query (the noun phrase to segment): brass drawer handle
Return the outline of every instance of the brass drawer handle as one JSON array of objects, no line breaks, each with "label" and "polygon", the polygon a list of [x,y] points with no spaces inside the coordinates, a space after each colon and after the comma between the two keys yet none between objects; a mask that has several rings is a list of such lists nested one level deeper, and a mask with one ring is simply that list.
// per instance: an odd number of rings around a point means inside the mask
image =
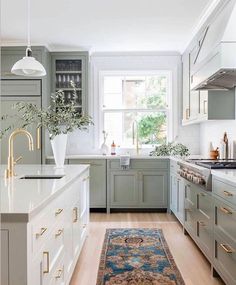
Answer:
[{"label": "brass drawer handle", "polygon": [[85,181],[89,179],[90,177],[91,176],[88,176],[82,180]]},{"label": "brass drawer handle", "polygon": [[60,229],[56,232],[55,237],[59,237],[63,232],[65,230],[62,229]]},{"label": "brass drawer handle", "polygon": [[45,252],[43,252],[43,256],[46,256],[46,260],[47,266],[46,264],[46,269],[43,270],[43,272],[44,274],[49,273],[49,252],[47,251]]},{"label": "brass drawer handle", "polygon": [[206,107],[206,105],[208,101],[206,100],[204,100],[203,103],[204,114],[207,114]]},{"label": "brass drawer handle", "polygon": [[204,222],[200,221],[198,221],[198,222],[200,226],[205,227],[206,225]]},{"label": "brass drawer handle", "polygon": [[200,193],[201,196],[204,197],[207,195],[204,193]]},{"label": "brass drawer handle", "polygon": [[234,250],[229,246],[225,244],[223,244],[221,243],[220,245],[224,250],[225,251],[228,253],[234,253]]},{"label": "brass drawer handle", "polygon": [[36,233],[36,238],[38,238],[44,234],[47,230],[47,228],[41,228],[40,232],[38,233]]},{"label": "brass drawer handle", "polygon": [[78,209],[79,208],[75,207],[73,209],[74,216],[73,223],[76,223],[78,220]]},{"label": "brass drawer handle", "polygon": [[232,197],[233,195],[233,194],[227,191],[223,191],[224,195],[228,197]]},{"label": "brass drawer handle", "polygon": [[60,279],[61,278],[63,273],[63,269],[59,269],[57,272],[56,276],[55,277],[56,279]]},{"label": "brass drawer handle", "polygon": [[63,209],[59,208],[61,209],[56,210],[55,215],[56,216],[62,213],[63,211]]},{"label": "brass drawer handle", "polygon": [[192,209],[185,209],[187,213],[188,212],[192,212]]},{"label": "brass drawer handle", "polygon": [[186,110],[186,120],[188,120],[190,116],[190,109],[188,107]]},{"label": "brass drawer handle", "polygon": [[233,214],[231,211],[224,207],[220,207],[221,212],[222,212],[226,214],[231,214],[229,215]]}]

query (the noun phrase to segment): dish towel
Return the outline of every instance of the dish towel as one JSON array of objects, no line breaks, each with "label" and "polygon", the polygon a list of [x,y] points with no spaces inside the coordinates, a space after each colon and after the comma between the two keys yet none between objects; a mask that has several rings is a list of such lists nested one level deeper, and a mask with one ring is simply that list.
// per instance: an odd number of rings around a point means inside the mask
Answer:
[{"label": "dish towel", "polygon": [[120,155],[120,165],[121,169],[125,170],[130,168],[130,155]]}]

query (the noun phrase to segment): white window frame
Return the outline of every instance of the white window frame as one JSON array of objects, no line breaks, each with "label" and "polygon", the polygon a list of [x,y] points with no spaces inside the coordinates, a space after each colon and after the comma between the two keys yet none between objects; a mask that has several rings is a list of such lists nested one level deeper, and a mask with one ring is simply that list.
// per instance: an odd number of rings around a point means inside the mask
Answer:
[{"label": "white window frame", "polygon": [[[145,76],[160,75],[164,75],[168,77],[167,98],[167,106],[165,109],[161,109],[155,110],[158,111],[165,111],[167,116],[167,142],[172,141],[173,139],[173,88],[172,79],[173,75],[171,70],[142,70],[138,71],[132,70],[124,70],[118,71],[110,70],[112,71],[105,70],[107,71],[99,71],[99,90],[98,95],[99,93],[98,104],[99,109],[98,116],[98,124],[99,136],[98,138],[99,142],[99,146],[103,140],[102,132],[104,129],[104,114],[103,110],[104,100],[104,77],[107,76]],[[110,112],[128,111],[151,112],[156,111],[150,109],[135,109],[137,108],[129,109],[123,108],[121,109],[105,109]],[[149,149],[153,147],[153,145],[141,146]],[[127,149],[127,147],[121,145],[120,150]],[[133,147],[128,149],[133,149],[135,146]]]}]

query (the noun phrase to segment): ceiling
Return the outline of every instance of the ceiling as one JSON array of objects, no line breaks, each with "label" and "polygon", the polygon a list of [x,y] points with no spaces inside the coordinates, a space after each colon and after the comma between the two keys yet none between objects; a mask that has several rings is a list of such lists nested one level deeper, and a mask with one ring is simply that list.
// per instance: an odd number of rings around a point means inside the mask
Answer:
[{"label": "ceiling", "polygon": [[[68,49],[82,49],[95,51],[183,51],[193,34],[194,30],[201,19],[204,13],[215,0],[101,0],[31,0],[31,40],[33,44],[47,45],[51,50]],[[26,44],[27,18],[27,0],[1,0],[1,26],[2,42],[6,44]]]}]

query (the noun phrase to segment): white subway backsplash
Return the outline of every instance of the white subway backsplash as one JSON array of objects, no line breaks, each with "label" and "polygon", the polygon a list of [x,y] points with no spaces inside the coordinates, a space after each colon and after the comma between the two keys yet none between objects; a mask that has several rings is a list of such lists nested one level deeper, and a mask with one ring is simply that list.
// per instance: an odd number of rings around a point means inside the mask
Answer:
[{"label": "white subway backsplash", "polygon": [[223,138],[224,132],[227,132],[228,140],[229,138],[229,144],[232,152],[232,142],[236,140],[236,121],[230,120],[224,121],[209,121],[204,123],[200,125],[200,146],[201,154],[205,157],[209,157],[209,148],[210,142],[212,142],[214,149],[218,147],[220,147],[220,143]]}]

